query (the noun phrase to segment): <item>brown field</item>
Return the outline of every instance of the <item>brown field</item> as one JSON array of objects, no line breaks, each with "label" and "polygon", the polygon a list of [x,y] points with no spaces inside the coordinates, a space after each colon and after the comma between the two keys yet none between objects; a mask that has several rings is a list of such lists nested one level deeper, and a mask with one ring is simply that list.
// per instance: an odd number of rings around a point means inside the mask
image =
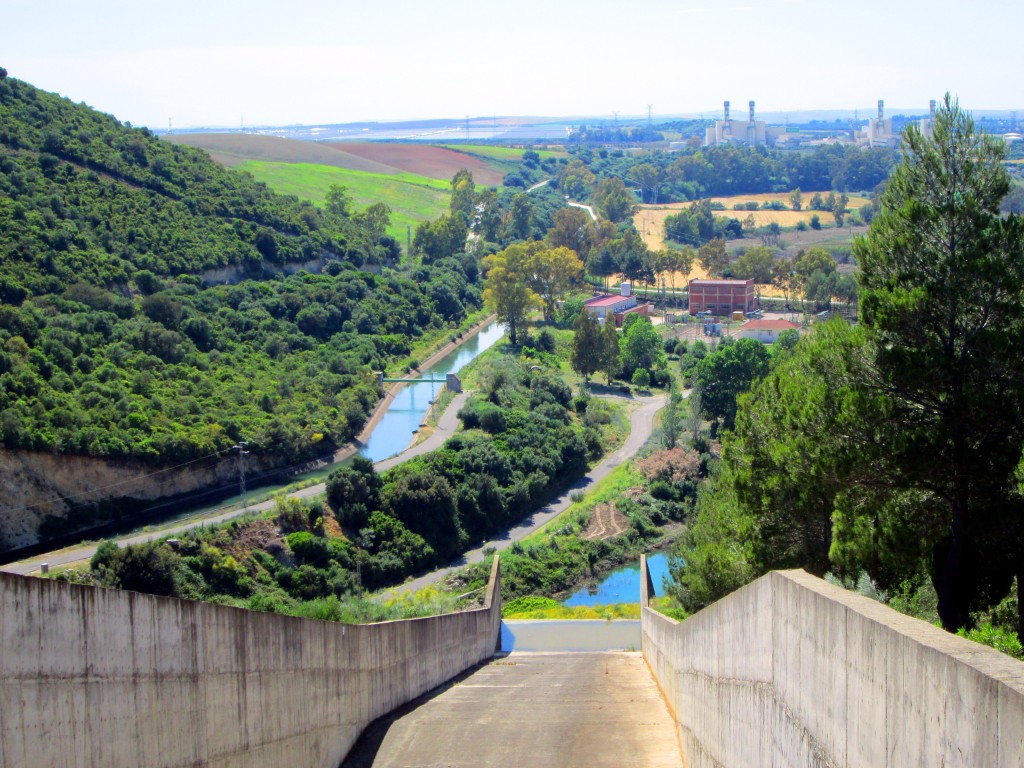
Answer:
[{"label": "brown field", "polygon": [[174,134],[163,137],[166,141],[205,149],[215,161],[231,167],[252,160],[272,162],[304,163],[390,175],[405,172],[442,180],[450,180],[462,167],[471,171],[477,184],[483,186],[499,185],[505,174],[477,157],[442,147],[417,144],[353,142],[324,143],[242,133],[212,133],[208,134]]},{"label": "brown field", "polygon": [[336,149],[370,162],[378,163],[402,171],[437,179],[450,180],[460,169],[465,168],[471,172],[477,185],[488,186],[500,184],[504,176],[503,172],[495,169],[477,157],[442,147],[418,144],[346,142],[342,143],[325,143],[325,147]]},{"label": "brown field", "polygon": [[219,133],[215,134],[175,134],[164,136],[162,140],[205,149],[216,162],[230,166],[253,160],[292,163],[305,163],[384,174],[393,174],[401,170],[325,144],[270,136],[235,133]]}]

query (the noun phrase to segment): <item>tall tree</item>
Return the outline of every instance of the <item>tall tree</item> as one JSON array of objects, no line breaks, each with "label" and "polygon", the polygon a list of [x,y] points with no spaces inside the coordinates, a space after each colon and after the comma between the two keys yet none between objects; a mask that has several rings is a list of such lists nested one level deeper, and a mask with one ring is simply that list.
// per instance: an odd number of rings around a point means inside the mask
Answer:
[{"label": "tall tree", "polygon": [[914,490],[919,501],[900,513],[911,516],[933,548],[932,567],[942,625],[951,631],[971,624],[970,611],[1005,596],[1014,571],[1024,589],[1024,502],[1016,492],[1015,470],[1024,448],[1024,256],[1024,227],[1019,217],[999,217],[999,205],[1010,185],[1003,163],[1005,144],[978,132],[972,119],[947,95],[934,120],[931,138],[925,138],[913,123],[904,133],[903,163],[893,171],[868,236],[855,242],[854,251],[861,268],[861,318],[875,341],[878,385],[893,398],[891,462],[907,487]]},{"label": "tall tree", "polygon": [[594,224],[587,212],[580,208],[574,207],[564,207],[552,213],[552,224],[546,235],[546,239],[551,248],[565,247],[574,251],[582,261],[586,261],[595,238]]},{"label": "tall tree", "polygon": [[605,374],[609,385],[620,370],[620,356],[619,337],[614,318],[606,318],[601,333],[601,361],[599,370]]},{"label": "tall tree", "polygon": [[721,238],[714,238],[700,247],[698,253],[698,257],[702,266],[709,276],[717,277],[721,277],[725,268],[729,262],[729,257],[725,247],[725,240]]},{"label": "tall tree", "polygon": [[703,412],[710,420],[719,419],[724,428],[732,430],[735,421],[737,408],[737,397],[750,389],[754,382],[765,376],[769,370],[770,356],[763,343],[748,337],[732,343],[720,345],[716,351],[708,355],[698,364],[696,372],[696,388],[700,390]]},{"label": "tall tree", "polygon": [[530,237],[533,227],[533,218],[534,214],[533,205],[526,193],[519,193],[513,196],[510,209],[505,220],[506,239],[511,240],[524,240]]},{"label": "tall tree", "polygon": [[451,187],[450,210],[453,214],[457,212],[461,213],[467,221],[471,221],[474,213],[475,195],[475,186],[472,173],[463,167],[454,176],[451,181]]},{"label": "tall tree", "polygon": [[498,196],[494,189],[486,189],[478,195],[478,204],[481,210],[475,220],[474,225],[475,230],[484,241],[491,242],[497,242],[500,236],[500,229],[502,221]]},{"label": "tall tree", "polygon": [[650,370],[656,367],[664,367],[665,358],[661,336],[647,317],[638,316],[624,331],[623,338],[620,347],[621,368],[627,377],[631,377],[634,371],[640,368]]},{"label": "tall tree", "polygon": [[632,215],[634,208],[633,196],[627,189],[621,179],[614,177],[608,177],[598,183],[593,195],[594,202],[601,216],[613,222],[619,223]]},{"label": "tall tree", "polygon": [[570,351],[570,363],[574,371],[578,372],[587,383],[590,377],[601,368],[602,356],[602,340],[601,330],[597,319],[591,312],[584,310],[577,317],[573,325],[574,333]]},{"label": "tall tree", "polygon": [[512,245],[502,251],[487,257],[483,260],[483,266],[487,271],[483,299],[488,309],[496,314],[499,320],[507,325],[512,344],[517,344],[520,330],[525,326],[529,312],[540,304],[539,298],[530,288],[527,282],[527,261],[530,249],[523,245]]},{"label": "tall tree", "polygon": [[756,246],[746,250],[734,263],[732,269],[733,276],[743,279],[754,279],[757,297],[760,301],[761,289],[763,285],[771,283],[774,265],[776,260],[772,249],[766,246]]},{"label": "tall tree", "polygon": [[575,252],[565,247],[551,249],[544,247],[543,241],[535,241],[536,245],[531,243],[526,265],[528,286],[542,299],[545,322],[554,320],[557,300],[582,273],[583,265]]}]

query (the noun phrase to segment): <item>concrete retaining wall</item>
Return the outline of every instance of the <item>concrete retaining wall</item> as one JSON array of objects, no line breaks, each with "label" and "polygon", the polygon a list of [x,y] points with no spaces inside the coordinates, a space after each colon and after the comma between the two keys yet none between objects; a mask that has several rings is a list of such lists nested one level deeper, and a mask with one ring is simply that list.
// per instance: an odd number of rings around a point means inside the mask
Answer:
[{"label": "concrete retaining wall", "polygon": [[994,650],[963,639],[799,571],[772,572],[680,623],[647,607],[648,579],[645,562],[641,649],[676,715],[688,768],[766,766],[861,766],[873,768],[904,766],[985,766],[1015,768],[1024,765],[1024,665]]},{"label": "concrete retaining wall", "polygon": [[179,766],[254,767],[309,766],[336,768],[367,723],[493,655],[500,628],[500,592],[496,557],[484,608],[462,613],[360,626],[306,620],[189,601],[89,587],[0,573],[0,766],[11,767],[167,768]]}]

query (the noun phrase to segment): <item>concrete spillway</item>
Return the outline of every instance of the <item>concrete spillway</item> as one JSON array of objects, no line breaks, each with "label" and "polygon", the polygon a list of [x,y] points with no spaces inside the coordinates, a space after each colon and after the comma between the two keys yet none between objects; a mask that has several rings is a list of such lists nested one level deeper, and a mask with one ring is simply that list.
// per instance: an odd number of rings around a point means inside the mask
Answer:
[{"label": "concrete spillway", "polygon": [[435,766],[475,768],[504,766],[614,768],[637,766],[656,768],[681,765],[681,753],[673,719],[641,655],[635,652],[611,653],[514,653],[481,666],[470,674],[371,726],[343,764],[343,768]]}]

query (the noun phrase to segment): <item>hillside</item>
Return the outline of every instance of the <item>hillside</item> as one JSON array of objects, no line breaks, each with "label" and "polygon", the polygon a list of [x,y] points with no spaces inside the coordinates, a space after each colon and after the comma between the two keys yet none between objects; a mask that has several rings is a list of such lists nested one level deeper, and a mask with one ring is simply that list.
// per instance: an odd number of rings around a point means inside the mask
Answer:
[{"label": "hillside", "polygon": [[[261,466],[281,465],[325,454],[357,433],[380,394],[370,371],[396,364],[423,337],[442,339],[481,304],[476,263],[445,260],[405,276],[358,271],[365,262],[394,259],[398,248],[358,214],[346,217],[271,191],[248,176],[220,167],[199,150],[170,144],[107,116],[9,77],[0,69],[0,344],[0,442],[4,448],[136,461],[163,468],[215,455],[246,439]],[[209,285],[212,278],[243,281],[235,285]]]},{"label": "hillside", "polygon": [[250,160],[236,166],[281,194],[294,195],[304,200],[323,201],[332,185],[342,185],[358,207],[365,207],[379,201],[385,202],[391,210],[391,220],[386,232],[400,243],[405,244],[409,227],[414,231],[422,222],[436,218],[449,212],[450,186],[449,180],[440,180],[403,172],[376,173],[328,165],[297,162]]},{"label": "hillside", "polygon": [[321,143],[244,133],[184,133],[164,135],[161,139],[174,144],[195,147],[205,150],[215,161],[228,166],[234,166],[246,161],[257,160],[288,163],[306,163],[383,174],[395,173],[397,169],[388,165],[363,158],[339,148]]}]

